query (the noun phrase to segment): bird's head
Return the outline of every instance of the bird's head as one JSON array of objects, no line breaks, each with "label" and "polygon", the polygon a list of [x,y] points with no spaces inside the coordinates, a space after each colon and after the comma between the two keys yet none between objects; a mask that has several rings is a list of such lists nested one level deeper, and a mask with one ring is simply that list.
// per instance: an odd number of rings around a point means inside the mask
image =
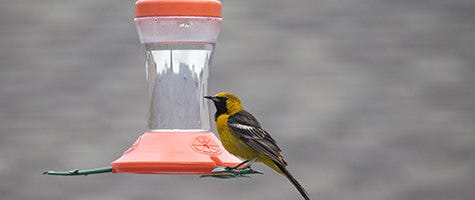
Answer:
[{"label": "bird's head", "polygon": [[242,110],[243,108],[240,99],[235,95],[231,93],[227,92],[222,92],[218,93],[214,96],[207,96],[203,97],[212,100],[217,110],[215,116],[216,119],[219,115],[224,114],[232,115]]}]

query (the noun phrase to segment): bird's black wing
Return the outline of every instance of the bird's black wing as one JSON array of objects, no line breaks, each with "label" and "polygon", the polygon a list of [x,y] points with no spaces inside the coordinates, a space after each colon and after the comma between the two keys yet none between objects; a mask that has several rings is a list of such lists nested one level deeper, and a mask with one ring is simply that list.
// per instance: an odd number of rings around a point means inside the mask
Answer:
[{"label": "bird's black wing", "polygon": [[255,150],[271,158],[273,161],[282,166],[287,166],[287,164],[280,153],[281,149],[277,145],[275,141],[261,126],[255,117],[248,112],[243,110],[228,118],[228,126],[234,134],[234,135],[240,139],[249,146]]},{"label": "bird's black wing", "polygon": [[246,111],[243,110],[233,115],[228,118],[228,126],[236,137],[240,139],[249,146],[255,150],[272,159],[273,161],[281,171],[291,182],[298,190],[306,200],[311,200],[308,194],[306,191],[301,185],[291,174],[286,168],[287,164],[280,153],[280,149],[277,145],[274,139],[263,129],[259,123],[256,118]]}]

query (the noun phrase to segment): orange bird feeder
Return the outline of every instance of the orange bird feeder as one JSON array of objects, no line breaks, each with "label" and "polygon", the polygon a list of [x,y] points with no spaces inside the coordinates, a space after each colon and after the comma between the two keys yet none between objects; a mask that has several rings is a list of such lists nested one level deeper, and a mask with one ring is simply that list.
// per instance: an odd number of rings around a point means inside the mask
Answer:
[{"label": "orange bird feeder", "polygon": [[193,174],[210,175],[217,166],[233,166],[242,162],[226,151],[217,138],[210,130],[210,119],[208,103],[203,97],[207,95],[209,70],[221,25],[221,2],[214,0],[138,0],[135,5],[135,22],[141,43],[146,47],[146,66],[149,101],[148,131],[138,138],[132,146],[119,158],[111,163],[111,167],[97,168],[88,170],[50,171],[44,173],[51,175],[83,175],[108,172],[119,173],[164,174]]}]

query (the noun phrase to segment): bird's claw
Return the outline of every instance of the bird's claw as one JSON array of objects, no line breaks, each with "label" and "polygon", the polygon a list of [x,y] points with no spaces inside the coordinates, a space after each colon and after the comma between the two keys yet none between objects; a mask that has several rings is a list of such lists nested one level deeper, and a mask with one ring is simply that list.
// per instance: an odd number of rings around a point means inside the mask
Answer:
[{"label": "bird's claw", "polygon": [[257,156],[250,160],[246,160],[234,166],[218,166],[210,172],[212,173],[208,175],[203,175],[200,177],[211,177],[224,179],[233,178],[238,178],[243,177],[250,178],[249,174],[263,174],[263,172],[256,170],[252,169],[251,166],[257,161],[258,157]]},{"label": "bird's claw", "polygon": [[263,174],[263,172],[250,168],[250,166],[246,165],[247,166],[240,169],[236,169],[233,167],[229,167],[218,166],[210,172],[212,173],[208,175],[203,175],[200,177],[209,177],[225,179],[233,178],[237,178],[244,177],[248,178],[252,177],[248,175],[253,174]]}]

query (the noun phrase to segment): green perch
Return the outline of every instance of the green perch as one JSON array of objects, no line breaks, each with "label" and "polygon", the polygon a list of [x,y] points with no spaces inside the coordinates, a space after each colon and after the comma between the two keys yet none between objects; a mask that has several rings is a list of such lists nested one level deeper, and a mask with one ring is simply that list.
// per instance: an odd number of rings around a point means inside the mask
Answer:
[{"label": "green perch", "polygon": [[112,172],[112,167],[108,166],[110,167],[93,168],[95,169],[80,170],[78,169],[66,171],[46,171],[42,173],[45,175],[50,175],[69,176],[76,176],[83,175],[85,176],[91,174],[107,173]]},{"label": "green perch", "polygon": [[[236,169],[228,167],[218,166],[210,172],[213,174],[203,175],[199,177],[210,177],[223,179],[238,178],[243,177],[250,178],[249,174],[264,174],[260,171],[251,169],[250,167],[240,169]],[[86,176],[90,174],[108,173],[112,172],[112,167],[100,167],[102,168],[97,168],[82,170],[77,169],[66,171],[46,171],[42,173],[45,175],[68,176]]]}]

